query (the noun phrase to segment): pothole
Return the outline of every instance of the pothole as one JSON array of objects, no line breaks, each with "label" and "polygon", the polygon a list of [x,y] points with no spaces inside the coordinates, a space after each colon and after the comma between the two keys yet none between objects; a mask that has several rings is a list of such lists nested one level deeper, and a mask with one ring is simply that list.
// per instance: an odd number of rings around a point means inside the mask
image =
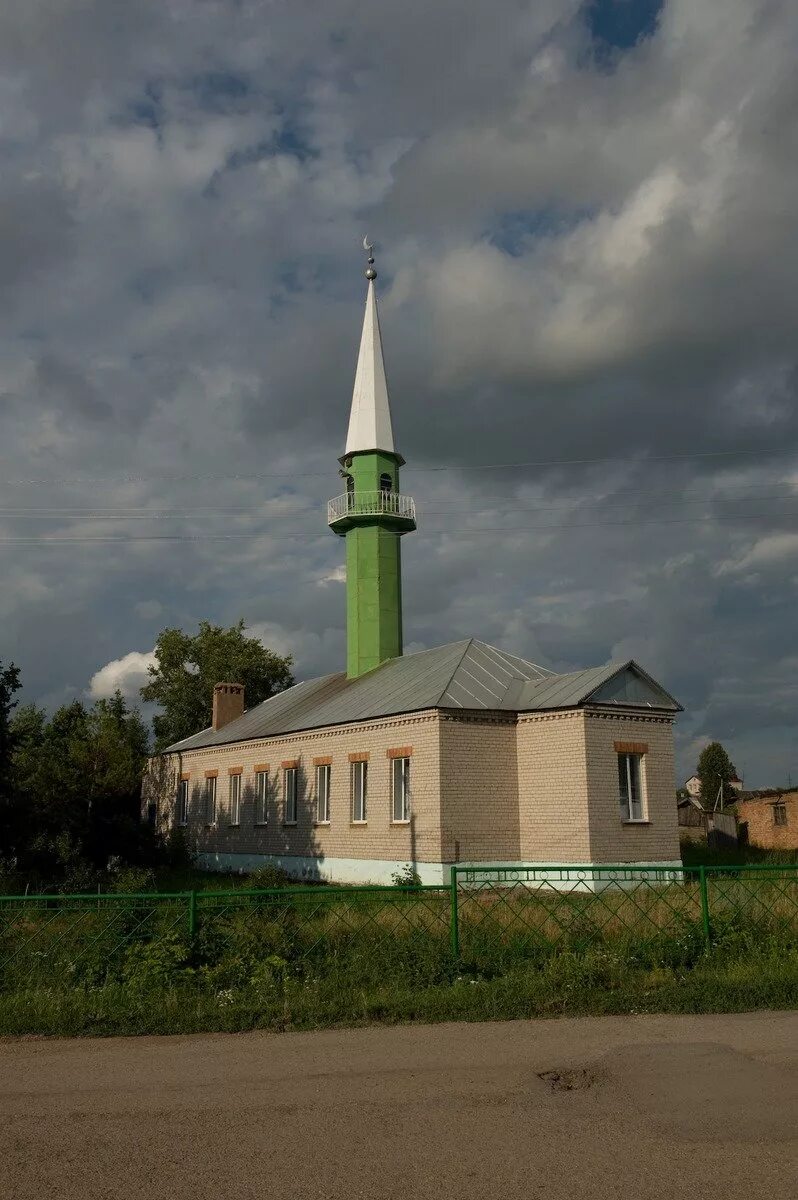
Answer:
[{"label": "pothole", "polygon": [[573,1068],[575,1069],[549,1070],[537,1073],[539,1079],[548,1084],[552,1091],[567,1092],[586,1090],[595,1084],[598,1080],[597,1072],[586,1069]]}]

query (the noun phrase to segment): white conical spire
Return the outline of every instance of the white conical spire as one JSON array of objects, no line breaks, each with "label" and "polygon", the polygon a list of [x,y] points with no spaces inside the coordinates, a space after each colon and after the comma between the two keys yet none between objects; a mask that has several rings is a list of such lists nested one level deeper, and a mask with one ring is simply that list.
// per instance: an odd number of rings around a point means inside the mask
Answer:
[{"label": "white conical spire", "polygon": [[379,450],[395,453],[387,385],[384,364],[374,281],[375,273],[371,265],[367,273],[368,285],[364,320],[356,372],[345,453]]}]

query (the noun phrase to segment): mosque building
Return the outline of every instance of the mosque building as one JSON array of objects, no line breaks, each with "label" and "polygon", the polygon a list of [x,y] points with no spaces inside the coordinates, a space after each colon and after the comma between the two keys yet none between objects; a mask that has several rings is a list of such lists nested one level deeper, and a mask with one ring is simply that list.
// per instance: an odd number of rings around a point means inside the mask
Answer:
[{"label": "mosque building", "polygon": [[344,882],[388,883],[409,865],[425,883],[447,882],[451,864],[680,864],[674,773],[673,721],[681,705],[633,660],[559,675],[472,637],[409,655],[403,655],[401,539],[416,529],[415,503],[400,488],[401,455],[395,448],[377,305],[374,259],[369,257],[365,311],[345,451],[340,461],[345,490],[328,504],[328,525],[346,544],[347,670],[301,682],[248,710],[240,684],[221,682],[215,688],[211,726],[173,745],[151,762],[144,793],[163,829],[182,825],[202,867],[248,871],[271,862],[297,877]]}]

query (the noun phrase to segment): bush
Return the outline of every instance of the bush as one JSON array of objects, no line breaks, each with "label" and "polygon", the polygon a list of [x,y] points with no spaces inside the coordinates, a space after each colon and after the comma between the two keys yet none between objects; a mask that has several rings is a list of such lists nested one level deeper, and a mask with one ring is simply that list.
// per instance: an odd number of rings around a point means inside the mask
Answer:
[{"label": "bush", "polygon": [[284,869],[272,864],[265,864],[251,873],[248,878],[249,885],[256,890],[268,890],[296,885],[296,881],[292,879]]},{"label": "bush", "polygon": [[170,933],[152,942],[131,944],[127,949],[123,971],[124,980],[128,985],[138,989],[161,988],[172,986],[180,980],[188,977],[188,966],[190,958],[190,949],[175,933]]},{"label": "bush", "polygon": [[397,887],[421,887],[421,880],[420,876],[411,863],[407,863],[399,870],[393,873],[391,877],[393,885]]},{"label": "bush", "polygon": [[128,866],[119,868],[111,874],[109,890],[114,893],[131,894],[151,893],[157,890],[156,876],[153,868]]}]

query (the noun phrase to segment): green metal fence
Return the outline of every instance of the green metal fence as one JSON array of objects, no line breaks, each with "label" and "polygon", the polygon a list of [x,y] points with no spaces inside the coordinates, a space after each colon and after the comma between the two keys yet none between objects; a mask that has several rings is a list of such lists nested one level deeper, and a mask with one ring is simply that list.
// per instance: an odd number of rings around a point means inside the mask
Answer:
[{"label": "green metal fence", "polygon": [[798,947],[798,864],[791,866],[696,867],[560,866],[454,867],[449,886],[287,888],[267,891],[198,891],[163,894],[0,897],[0,990],[176,983],[234,987],[276,973],[309,980],[344,976],[350,982],[400,979],[421,984],[455,978],[461,972],[505,969],[515,963],[533,964],[565,951],[579,954],[599,946],[653,964],[687,964],[728,940],[776,938],[780,946]]}]

